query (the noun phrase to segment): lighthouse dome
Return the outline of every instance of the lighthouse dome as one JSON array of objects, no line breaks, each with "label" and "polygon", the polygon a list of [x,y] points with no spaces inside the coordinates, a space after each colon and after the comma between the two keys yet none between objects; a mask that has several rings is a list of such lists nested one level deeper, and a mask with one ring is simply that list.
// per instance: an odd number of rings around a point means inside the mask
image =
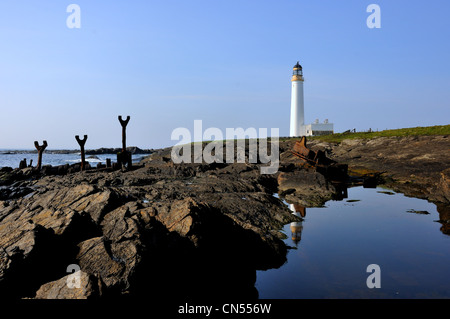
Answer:
[{"label": "lighthouse dome", "polygon": [[299,63],[299,61],[297,61],[297,64],[292,68],[297,69],[303,70],[302,69],[302,67]]}]

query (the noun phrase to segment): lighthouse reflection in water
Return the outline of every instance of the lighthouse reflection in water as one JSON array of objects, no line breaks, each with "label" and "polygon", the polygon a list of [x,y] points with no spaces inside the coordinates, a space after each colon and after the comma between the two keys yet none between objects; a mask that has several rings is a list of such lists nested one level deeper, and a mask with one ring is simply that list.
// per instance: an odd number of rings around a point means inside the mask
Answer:
[{"label": "lighthouse reflection in water", "polygon": [[292,214],[300,218],[300,221],[296,222],[292,222],[290,225],[291,234],[291,238],[297,247],[299,245],[298,244],[301,240],[301,236],[303,228],[303,219],[306,215],[306,209],[305,207],[298,204],[289,204],[289,207],[293,213]]},{"label": "lighthouse reflection in water", "polygon": [[[301,241],[301,237],[303,229],[303,223],[306,216],[306,207],[299,204],[295,204],[284,202],[287,204],[293,215],[299,217],[299,221],[290,223],[291,238],[297,248],[299,243]],[[346,185],[335,185],[336,189],[336,194],[335,192],[333,200],[339,201],[348,198],[348,191]]]},{"label": "lighthouse reflection in water", "polygon": [[[345,200],[330,200],[320,207],[302,206],[307,201],[295,202],[293,195],[281,199],[296,217],[295,222],[286,224],[281,231],[288,237],[284,241],[288,248],[285,264],[278,268],[257,271],[255,286],[261,299],[340,298],[450,298],[450,277],[448,273],[450,262],[450,237],[442,221],[447,211],[440,211],[438,206],[425,200],[406,196],[389,189],[379,187],[373,188],[357,186],[342,191],[341,195]],[[368,275],[367,266],[375,263],[381,267],[381,288],[371,289],[367,284]]]}]

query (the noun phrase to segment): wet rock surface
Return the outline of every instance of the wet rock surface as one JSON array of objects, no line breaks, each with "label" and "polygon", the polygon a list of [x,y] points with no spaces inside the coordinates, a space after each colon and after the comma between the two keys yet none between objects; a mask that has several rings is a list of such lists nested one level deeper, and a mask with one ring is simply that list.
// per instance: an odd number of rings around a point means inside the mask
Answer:
[{"label": "wet rock surface", "polygon": [[[286,223],[299,221],[274,193],[279,193],[281,199],[304,206],[319,206],[330,199],[339,198],[346,185],[333,183],[314,169],[302,167],[290,152],[295,140],[280,141],[280,167],[276,174],[262,176],[259,163],[209,164],[174,164],[171,160],[170,149],[157,150],[131,170],[91,170],[60,175],[46,175],[29,168],[19,170],[0,168],[0,294],[2,298],[72,299],[77,298],[182,298],[258,298],[258,292],[255,288],[256,270],[280,267],[286,260],[287,247],[282,240],[285,236],[279,231]],[[449,233],[449,140],[445,137],[398,138],[351,141],[333,144],[312,140],[307,145],[314,150],[322,150],[336,162],[349,164],[350,184],[383,183],[410,196],[425,198],[437,203],[443,233]],[[81,288],[67,288],[68,265],[80,266]]]}]

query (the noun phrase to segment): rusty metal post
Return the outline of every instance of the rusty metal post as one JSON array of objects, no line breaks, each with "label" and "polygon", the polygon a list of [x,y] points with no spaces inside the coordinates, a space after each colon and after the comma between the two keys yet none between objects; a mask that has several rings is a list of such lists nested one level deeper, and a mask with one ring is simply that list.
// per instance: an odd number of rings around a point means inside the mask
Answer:
[{"label": "rusty metal post", "polygon": [[36,148],[38,151],[38,161],[37,166],[38,170],[41,170],[42,164],[42,156],[43,152],[48,145],[46,140],[44,140],[42,145],[39,145],[38,141],[35,141],[34,144]]},{"label": "rusty metal post", "polygon": [[125,152],[126,150],[126,127],[130,119],[130,116],[127,116],[126,120],[124,120],[123,121],[122,116],[118,116],[119,121],[122,127],[122,152]]},{"label": "rusty metal post", "polygon": [[126,148],[126,127],[130,119],[130,116],[127,116],[126,120],[123,120],[121,116],[119,114],[118,119],[122,127],[122,151],[118,159],[119,166],[123,167],[123,166],[127,165],[128,168],[131,168],[131,162],[132,164],[131,157],[131,153],[128,153],[127,149]]},{"label": "rusty metal post", "polygon": [[84,171],[85,169],[85,151],[84,146],[88,137],[87,134],[86,136],[85,134],[83,139],[80,139],[78,135],[76,135],[75,138],[77,141],[80,147],[81,151],[81,169],[79,170]]}]

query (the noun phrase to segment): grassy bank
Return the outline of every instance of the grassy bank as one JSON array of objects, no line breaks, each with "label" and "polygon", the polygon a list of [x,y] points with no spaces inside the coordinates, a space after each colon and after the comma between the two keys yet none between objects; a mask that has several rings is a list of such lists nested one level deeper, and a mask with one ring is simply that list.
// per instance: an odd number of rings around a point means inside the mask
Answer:
[{"label": "grassy bank", "polygon": [[[422,136],[445,135],[450,135],[450,124],[446,125],[423,127],[406,128],[371,132],[358,132],[338,133],[321,136],[308,136],[306,140],[321,140],[326,142],[339,143],[346,139],[369,139],[377,137],[391,137],[398,136],[396,137],[409,136]],[[243,141],[248,142],[248,137],[244,139],[233,139],[214,141],[215,142],[236,142]],[[196,142],[186,143],[185,145],[191,144],[192,145],[203,143],[204,147],[212,141],[203,141],[201,142]],[[300,140],[300,137],[293,138],[289,137],[279,137],[279,141],[293,140],[297,139]],[[257,137],[256,140],[260,140]]]},{"label": "grassy bank", "polygon": [[450,125],[442,125],[438,126],[422,127],[406,128],[390,130],[387,130],[376,132],[337,133],[329,135],[323,136],[310,137],[307,139],[317,139],[322,140],[328,142],[340,143],[345,139],[369,139],[377,137],[412,136],[420,136],[443,135],[450,135]]}]

